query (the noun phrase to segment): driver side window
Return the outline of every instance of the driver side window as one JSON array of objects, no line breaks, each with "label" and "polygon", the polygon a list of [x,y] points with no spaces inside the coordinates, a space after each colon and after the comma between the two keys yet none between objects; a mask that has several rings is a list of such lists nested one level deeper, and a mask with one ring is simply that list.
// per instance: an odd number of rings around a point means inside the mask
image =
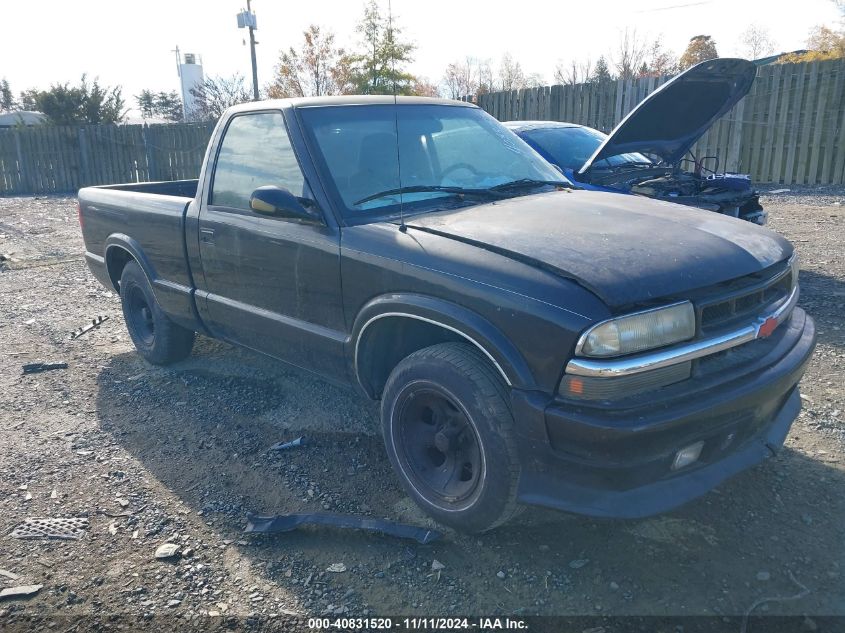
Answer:
[{"label": "driver side window", "polygon": [[285,188],[298,197],[307,197],[307,185],[292,148],[281,112],[263,112],[236,116],[230,122],[225,132],[216,161],[209,204],[244,210],[249,210],[249,200],[253,191],[261,186],[272,185]]}]

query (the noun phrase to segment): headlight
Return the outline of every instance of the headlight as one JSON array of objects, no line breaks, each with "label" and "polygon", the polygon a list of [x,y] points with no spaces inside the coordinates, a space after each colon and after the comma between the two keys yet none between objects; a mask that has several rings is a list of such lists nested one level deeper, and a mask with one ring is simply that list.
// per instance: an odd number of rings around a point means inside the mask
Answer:
[{"label": "headlight", "polygon": [[592,327],[583,334],[576,348],[576,354],[594,357],[608,357],[634,353],[645,350],[661,347],[692,338],[695,333],[695,316],[693,307],[689,300],[669,306],[652,309],[607,320]]}]

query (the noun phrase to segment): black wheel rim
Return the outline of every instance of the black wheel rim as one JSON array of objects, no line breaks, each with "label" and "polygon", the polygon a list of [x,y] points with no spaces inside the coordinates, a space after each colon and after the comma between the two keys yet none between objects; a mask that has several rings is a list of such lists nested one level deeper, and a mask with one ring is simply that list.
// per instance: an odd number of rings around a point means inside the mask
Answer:
[{"label": "black wheel rim", "polygon": [[417,491],[432,502],[452,508],[470,504],[479,488],[484,464],[478,436],[465,411],[444,391],[433,386],[412,387],[404,395],[398,407],[394,428],[395,447],[403,469],[409,477]]},{"label": "black wheel rim", "polygon": [[146,345],[150,345],[153,343],[155,334],[154,322],[151,309],[142,290],[134,286],[128,289],[127,298],[127,314],[132,330],[140,341]]}]

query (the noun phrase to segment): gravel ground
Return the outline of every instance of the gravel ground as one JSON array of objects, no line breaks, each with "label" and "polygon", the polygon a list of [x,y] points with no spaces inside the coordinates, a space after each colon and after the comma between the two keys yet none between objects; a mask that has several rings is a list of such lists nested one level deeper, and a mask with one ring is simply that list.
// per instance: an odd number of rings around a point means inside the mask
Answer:
[{"label": "gravel ground", "polygon": [[[0,629],[14,624],[65,631],[61,619],[81,615],[151,622],[176,617],[181,625],[248,615],[260,621],[275,614],[398,614],[737,615],[763,597],[786,597],[807,591],[800,599],[763,603],[756,612],[775,614],[845,615],[845,460],[845,331],[842,317],[845,300],[845,190],[828,188],[795,189],[763,197],[772,228],[790,238],[801,252],[802,305],[818,320],[819,345],[802,385],[804,407],[781,454],[677,511],[641,521],[606,521],[531,509],[513,524],[486,536],[468,537],[447,531],[444,540],[424,546],[383,536],[314,528],[272,537],[243,534],[247,511],[269,514],[326,510],[430,524],[401,492],[391,472],[378,433],[375,406],[346,391],[252,353],[200,338],[191,359],[170,368],[153,368],[135,354],[122,322],[118,298],[95,281],[84,265],[74,197],[0,198],[0,252],[13,258],[0,264],[0,587],[44,585],[33,598],[0,600]],[[87,516],[88,526],[81,540],[18,540],[7,535],[27,517]],[[67,361],[68,369],[22,376],[22,363]],[[100,314],[110,317],[102,327],[74,341],[68,334]],[[267,451],[271,444],[303,435],[307,444],[284,452]],[[180,547],[176,557],[156,560],[153,553],[165,542]],[[343,563],[345,572],[327,572],[333,563]]]}]

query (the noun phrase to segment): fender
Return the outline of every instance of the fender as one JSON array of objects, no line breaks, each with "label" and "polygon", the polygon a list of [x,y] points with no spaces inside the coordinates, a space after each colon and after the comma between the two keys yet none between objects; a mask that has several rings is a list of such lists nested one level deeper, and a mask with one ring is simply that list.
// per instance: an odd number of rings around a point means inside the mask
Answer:
[{"label": "fender", "polygon": [[194,289],[188,286],[160,278],[157,273],[155,268],[144,252],[138,241],[125,234],[115,232],[107,238],[105,243],[104,258],[107,266],[109,259],[109,251],[114,248],[120,248],[128,252],[139,265],[147,278],[156,300],[164,312],[173,320],[184,327],[207,333],[204,326],[198,316],[194,302]]},{"label": "fender", "polygon": [[119,233],[110,234],[105,242],[104,257],[106,265],[108,265],[110,249],[117,247],[121,248],[129,253],[137,262],[143,271],[155,293],[155,288],[154,281],[158,278],[154,267],[147,256],[145,255],[141,246],[135,239],[125,234]]},{"label": "fender", "polygon": [[413,294],[390,294],[377,297],[368,302],[359,312],[355,320],[349,342],[349,354],[352,361],[352,372],[359,384],[366,389],[361,382],[358,369],[359,344],[368,327],[383,318],[398,317],[416,319],[440,326],[457,334],[475,346],[487,356],[509,386],[522,389],[536,389],[534,378],[527,364],[519,351],[501,331],[480,315],[459,305],[435,297]]}]

